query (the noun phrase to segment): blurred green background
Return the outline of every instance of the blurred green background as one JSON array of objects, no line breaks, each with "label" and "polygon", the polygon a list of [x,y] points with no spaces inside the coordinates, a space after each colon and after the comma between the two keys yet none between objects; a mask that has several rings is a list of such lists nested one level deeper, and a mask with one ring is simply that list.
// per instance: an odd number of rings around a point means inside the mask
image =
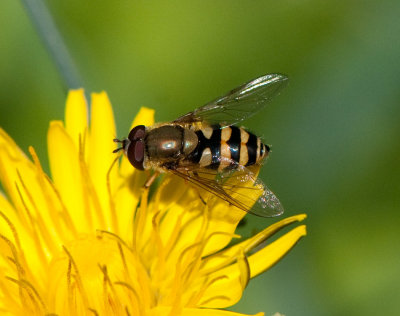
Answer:
[{"label": "blurred green background", "polygon": [[[272,104],[255,118],[248,120],[245,125],[265,138],[266,143],[273,145],[273,152],[261,176],[277,194],[286,208],[285,216],[307,212],[308,235],[276,266],[250,283],[241,302],[231,309],[245,313],[265,312],[267,316],[279,312],[288,315],[392,315],[400,313],[400,198],[400,141],[400,0],[370,1],[244,1],[86,1],[71,0],[46,2],[79,70],[86,92],[106,90],[113,104],[120,138],[127,134],[131,121],[141,105],[156,108],[156,120],[163,121],[172,119],[259,75],[276,72],[285,73],[291,78],[290,84]],[[62,119],[67,88],[20,2],[13,0],[2,0],[0,7],[0,124],[26,152],[29,144],[35,147],[43,163],[47,165],[46,134],[49,120]],[[266,226],[274,221],[249,216],[243,234]]]}]

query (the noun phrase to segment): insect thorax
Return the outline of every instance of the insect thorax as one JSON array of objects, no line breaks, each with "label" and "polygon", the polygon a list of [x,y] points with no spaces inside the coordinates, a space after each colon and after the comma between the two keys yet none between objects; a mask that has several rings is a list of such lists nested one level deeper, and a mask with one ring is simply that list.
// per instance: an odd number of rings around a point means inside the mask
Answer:
[{"label": "insect thorax", "polygon": [[163,125],[149,130],[145,138],[147,161],[154,167],[155,165],[160,166],[165,165],[177,164],[193,151],[196,147],[198,143],[198,139],[196,133],[192,130],[188,128],[185,128],[179,125]]}]

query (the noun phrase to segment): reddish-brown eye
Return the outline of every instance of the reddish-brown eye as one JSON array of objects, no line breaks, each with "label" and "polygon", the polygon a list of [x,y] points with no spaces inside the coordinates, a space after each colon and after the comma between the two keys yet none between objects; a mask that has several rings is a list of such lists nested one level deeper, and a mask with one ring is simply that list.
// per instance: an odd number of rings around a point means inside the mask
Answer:
[{"label": "reddish-brown eye", "polygon": [[140,140],[136,141],[131,141],[128,148],[127,152],[127,156],[131,164],[136,168],[140,170],[144,170],[143,162],[144,160],[144,142]]},{"label": "reddish-brown eye", "polygon": [[145,135],[145,126],[143,125],[139,125],[135,127],[130,131],[128,138],[130,141],[143,140]]}]

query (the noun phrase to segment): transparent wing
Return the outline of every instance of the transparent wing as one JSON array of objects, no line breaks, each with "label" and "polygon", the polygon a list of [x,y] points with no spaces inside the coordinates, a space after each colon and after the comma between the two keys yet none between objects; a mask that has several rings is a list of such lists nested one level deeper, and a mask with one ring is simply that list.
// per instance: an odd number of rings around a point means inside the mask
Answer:
[{"label": "transparent wing", "polygon": [[262,108],[286,86],[288,79],[285,75],[279,74],[269,74],[253,80],[240,86],[215,100],[201,107],[178,118],[173,122],[184,123],[188,123],[205,121],[211,124],[220,124],[223,126],[227,126],[235,124],[253,115]]},{"label": "transparent wing", "polygon": [[174,174],[211,193],[233,205],[249,213],[263,217],[272,217],[281,215],[284,210],[279,200],[272,191],[265,186],[261,180],[257,179],[256,174],[252,172],[249,168],[241,167],[220,172],[193,166],[191,167],[179,168],[175,170],[171,170]]}]

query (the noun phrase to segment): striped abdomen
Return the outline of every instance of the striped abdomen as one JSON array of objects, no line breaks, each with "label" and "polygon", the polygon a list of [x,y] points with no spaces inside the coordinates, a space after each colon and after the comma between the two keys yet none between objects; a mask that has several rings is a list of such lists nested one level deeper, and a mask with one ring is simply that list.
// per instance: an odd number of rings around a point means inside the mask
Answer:
[{"label": "striped abdomen", "polygon": [[222,128],[219,126],[211,126],[195,131],[198,138],[198,144],[196,148],[187,158],[193,162],[198,163],[203,167],[222,170],[227,167],[234,167],[238,165],[244,166],[248,166],[259,163],[268,155],[269,147],[261,142],[260,138],[242,128],[231,126]]}]

